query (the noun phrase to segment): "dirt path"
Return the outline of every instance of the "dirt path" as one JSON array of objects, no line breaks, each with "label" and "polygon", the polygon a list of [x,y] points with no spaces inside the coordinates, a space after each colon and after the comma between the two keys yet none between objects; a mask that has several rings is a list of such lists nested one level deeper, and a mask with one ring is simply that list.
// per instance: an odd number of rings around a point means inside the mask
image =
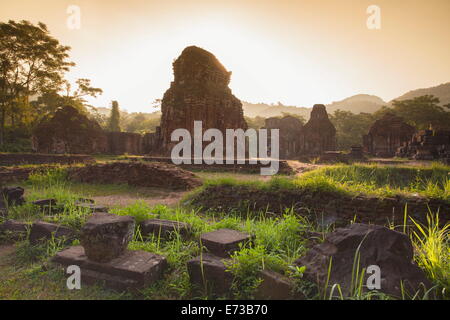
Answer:
[{"label": "dirt path", "polygon": [[127,206],[132,204],[138,201],[142,201],[150,205],[150,206],[154,206],[159,204],[169,206],[176,206],[186,193],[187,192],[161,192],[160,194],[156,194],[151,197],[141,197],[127,194],[119,195],[115,195],[95,196],[91,198],[98,204],[110,207],[119,206]]}]

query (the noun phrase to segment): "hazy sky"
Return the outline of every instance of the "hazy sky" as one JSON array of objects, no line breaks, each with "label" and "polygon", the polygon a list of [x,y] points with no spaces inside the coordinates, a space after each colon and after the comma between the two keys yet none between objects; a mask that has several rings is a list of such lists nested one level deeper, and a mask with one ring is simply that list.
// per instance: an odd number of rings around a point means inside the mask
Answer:
[{"label": "hazy sky", "polygon": [[[281,102],[285,104],[310,107],[315,103],[330,103],[358,93],[375,94],[387,101],[413,89],[432,86],[450,81],[450,0],[304,0],[284,1],[244,0],[202,1],[180,0],[107,0],[1,0],[0,5],[0,21],[27,19],[35,23],[41,21],[47,24],[51,32],[61,43],[72,47],[71,59],[78,64],[68,75],[68,79],[90,78],[93,85],[104,89],[104,94],[98,99],[91,102],[97,106],[109,106],[111,100],[118,100],[121,107],[129,111],[153,111],[150,106],[153,100],[161,97],[173,79],[171,63],[187,45],[196,45],[212,52],[233,73],[230,86],[239,99],[254,102]],[[81,11],[81,29],[72,30],[67,27],[68,5],[77,5]],[[377,5],[381,11],[381,29],[369,30],[366,23],[370,15],[366,12],[369,5]]]}]

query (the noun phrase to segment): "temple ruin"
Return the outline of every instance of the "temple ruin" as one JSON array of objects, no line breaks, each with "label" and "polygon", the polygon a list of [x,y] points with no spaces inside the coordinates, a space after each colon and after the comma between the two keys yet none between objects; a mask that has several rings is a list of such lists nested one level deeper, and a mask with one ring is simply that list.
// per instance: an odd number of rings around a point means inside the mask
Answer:
[{"label": "temple ruin", "polygon": [[309,121],[304,125],[300,143],[301,143],[301,153],[309,155],[319,155],[327,151],[332,151],[336,150],[336,129],[329,119],[326,108],[323,104],[314,104]]},{"label": "temple ruin", "polygon": [[281,159],[296,159],[302,156],[310,156],[321,155],[327,152],[336,150],[336,129],[329,119],[325,106],[317,104],[312,108],[310,120],[303,126],[299,119],[292,116],[286,116],[282,118],[274,117],[266,119],[264,129],[279,129],[279,145],[280,149],[279,154]]},{"label": "temple ruin", "polygon": [[229,87],[231,72],[227,71],[214,55],[207,51],[198,47],[191,46],[184,49],[182,53],[173,63],[174,80],[163,96],[161,109],[162,113],[160,132],[161,152],[167,154],[177,142],[171,142],[171,134],[176,129],[183,128],[189,130],[192,136],[194,127],[194,121],[202,121],[204,131],[210,128],[220,129],[224,134],[226,129],[247,129],[247,124],[244,118],[242,104],[232,93]]},{"label": "temple ruin", "polygon": [[399,117],[392,113],[388,112],[380,119],[375,121],[369,130],[368,134],[363,136],[363,146],[365,152],[375,156],[384,157],[393,157],[395,154],[398,148],[411,139],[416,130],[414,127],[404,122],[403,118]]},{"label": "temple ruin", "polygon": [[[219,129],[224,135],[227,129],[240,129],[247,130],[247,124],[244,118],[242,104],[232,93],[229,84],[231,75],[212,53],[198,47],[191,46],[184,49],[181,54],[173,63],[174,80],[163,96],[161,108],[162,114],[161,123],[154,133],[141,134],[124,132],[108,132],[102,129],[98,123],[71,106],[59,108],[53,117],[44,119],[35,129],[33,137],[33,147],[36,152],[55,154],[91,154],[98,153],[121,154],[149,154],[161,156],[167,156],[178,141],[171,142],[172,132],[177,129],[187,129],[194,136],[194,121],[202,121],[202,132],[210,128]],[[296,159],[300,156],[311,156],[320,155],[336,149],[336,130],[329,119],[325,106],[318,104],[312,108],[310,120],[303,126],[300,120],[292,116],[266,119],[265,129],[280,129],[280,159]]]},{"label": "temple ruin", "polygon": [[428,130],[422,130],[414,134],[410,140],[403,143],[396,151],[396,156],[401,157],[405,157],[417,160],[443,160],[447,163],[450,163],[450,130],[434,130],[430,129]]}]

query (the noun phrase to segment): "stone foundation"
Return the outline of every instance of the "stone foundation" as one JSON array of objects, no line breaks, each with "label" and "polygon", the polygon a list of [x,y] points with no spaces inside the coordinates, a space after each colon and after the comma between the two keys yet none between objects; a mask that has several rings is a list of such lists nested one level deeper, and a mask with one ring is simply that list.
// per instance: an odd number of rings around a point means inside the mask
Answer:
[{"label": "stone foundation", "polygon": [[167,262],[165,258],[159,255],[143,251],[126,251],[123,255],[108,262],[104,263],[95,262],[88,259],[82,246],[74,246],[59,252],[51,261],[55,263],[67,267],[71,265],[76,265],[80,267],[81,271],[81,280],[82,284],[102,284],[109,288],[119,290],[133,290],[142,288],[151,284],[155,281],[161,278],[163,272],[167,266]]},{"label": "stone foundation", "polygon": [[[222,171],[249,173],[260,173],[262,168],[270,166],[266,164],[264,165],[258,162],[257,164],[249,164],[247,158],[245,164],[236,164],[238,163],[230,164],[213,164],[209,165],[204,163],[200,164],[194,164],[192,159],[190,164],[181,164],[177,165],[177,166],[187,170],[213,171],[224,172]],[[296,173],[294,168],[289,165],[287,161],[281,160],[272,160],[279,162],[279,169],[278,173],[281,174],[292,175]],[[168,157],[145,157],[141,158],[129,158],[129,160],[137,161],[138,160],[143,160],[147,162],[155,162],[168,163],[172,164],[172,159]]]},{"label": "stone foundation", "polygon": [[22,153],[0,153],[0,166],[14,166],[32,164],[56,164],[67,165],[81,163],[91,163],[95,162],[94,157],[87,155],[66,155],[44,154]]},{"label": "stone foundation", "polygon": [[422,130],[415,134],[412,138],[397,149],[396,156],[401,157],[406,157],[417,160],[441,160],[445,163],[450,164],[450,130]]},{"label": "stone foundation", "polygon": [[321,223],[325,224],[336,223],[340,225],[345,225],[356,218],[356,222],[369,223],[384,225],[389,222],[399,226],[403,224],[405,206],[407,203],[408,215],[414,219],[423,223],[427,222],[426,217],[429,210],[434,213],[439,210],[440,214],[439,218],[442,225],[450,221],[450,203],[442,200],[417,197],[404,197],[382,198],[363,196],[352,196],[328,192],[317,192],[310,190],[285,190],[281,191],[262,190],[248,186],[230,186],[220,185],[218,186],[210,186],[189,200],[190,204],[212,211],[219,210],[225,212],[230,212],[234,211],[246,213],[248,207],[253,211],[268,211],[268,214],[279,215],[283,214],[286,208],[293,208],[297,213],[315,218]]},{"label": "stone foundation", "polygon": [[177,190],[188,190],[197,187],[201,185],[201,181],[192,173],[179,168],[173,165],[162,163],[123,162],[114,162],[112,163],[89,165],[82,167],[69,169],[69,179],[80,182],[90,183],[117,184],[127,184],[135,186],[162,188]]}]

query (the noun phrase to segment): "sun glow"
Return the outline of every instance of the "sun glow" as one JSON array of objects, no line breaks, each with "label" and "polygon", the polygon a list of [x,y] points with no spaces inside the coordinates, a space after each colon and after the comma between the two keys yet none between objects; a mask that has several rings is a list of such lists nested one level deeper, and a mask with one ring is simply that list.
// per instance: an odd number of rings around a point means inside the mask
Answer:
[{"label": "sun glow", "polygon": [[213,53],[232,74],[230,86],[237,98],[251,102],[262,102],[311,107],[315,103],[328,103],[362,93],[377,95],[387,101],[415,88],[424,88],[448,81],[450,42],[443,40],[448,38],[449,22],[446,16],[449,6],[449,1],[435,0],[439,7],[413,0],[402,3],[380,0],[376,3],[382,8],[382,28],[376,31],[367,29],[367,3],[363,1],[345,0],[304,0],[300,1],[242,0],[213,1],[209,0],[151,0],[105,1],[77,0],[81,15],[81,28],[73,31],[67,28],[67,8],[74,3],[68,0],[42,0],[38,2],[30,0],[17,0],[0,2],[0,19],[27,20],[46,23],[50,31],[62,44],[71,46],[70,58],[78,64],[66,76],[71,81],[81,78],[92,79],[92,85],[102,88],[105,92],[98,98],[89,100],[90,104],[101,107],[109,106],[111,100],[118,100],[122,110],[152,112],[151,102],[163,96],[173,78],[172,63],[187,45],[196,45]]},{"label": "sun glow", "polygon": [[[96,70],[103,67],[104,71],[94,75],[105,88],[114,88],[114,91],[105,90],[104,96],[97,99],[96,103],[107,105],[113,95],[115,100],[132,102],[132,106],[122,105],[128,110],[131,106],[134,111],[149,111],[150,102],[154,99],[161,98],[173,79],[171,62],[177,58],[185,47],[195,45],[212,52],[232,74],[230,86],[237,97],[242,100],[254,102],[279,102],[297,104],[302,103],[306,106],[321,102],[320,98],[327,99],[320,90],[321,73],[310,52],[294,52],[277,40],[270,29],[266,30],[261,26],[258,32],[235,19],[222,14],[195,16],[190,23],[165,21],[163,27],[156,30],[145,30],[122,41],[120,47],[109,49],[114,51],[114,55],[104,55],[95,62]],[[133,92],[142,91],[147,93],[146,101],[142,101],[142,96],[133,97]],[[115,78],[111,71],[120,76]]]}]

